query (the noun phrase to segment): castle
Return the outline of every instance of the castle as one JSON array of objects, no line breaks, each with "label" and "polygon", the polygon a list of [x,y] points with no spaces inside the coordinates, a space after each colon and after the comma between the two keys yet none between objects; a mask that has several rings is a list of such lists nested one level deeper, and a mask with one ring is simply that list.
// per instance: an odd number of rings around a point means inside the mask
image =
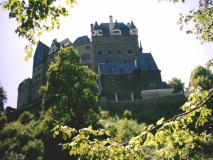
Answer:
[{"label": "castle", "polygon": [[102,23],[99,25],[96,21],[95,24],[91,24],[91,40],[86,36],[78,37],[73,43],[67,38],[59,43],[55,38],[50,47],[39,41],[33,57],[33,67],[32,78],[29,78],[20,83],[18,88],[17,109],[32,104],[41,103],[41,97],[38,92],[41,85],[45,85],[47,80],[46,73],[48,69],[48,66],[54,59],[57,55],[61,47],[74,46],[78,51],[83,65],[87,65],[91,70],[98,74],[98,85],[99,101],[132,101],[141,100],[141,90],[147,90],[160,89],[165,88],[164,84],[162,81],[160,72],[151,54],[152,53],[143,53],[143,49],[141,43],[138,42],[138,30],[132,21],[126,24],[117,22],[118,21],[113,22],[113,17],[109,15],[109,23]]}]

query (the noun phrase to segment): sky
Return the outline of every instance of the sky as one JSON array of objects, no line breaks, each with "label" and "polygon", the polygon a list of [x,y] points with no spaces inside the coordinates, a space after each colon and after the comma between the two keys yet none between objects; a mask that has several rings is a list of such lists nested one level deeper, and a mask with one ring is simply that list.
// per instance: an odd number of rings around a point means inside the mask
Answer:
[{"label": "sky", "polygon": [[[69,38],[73,43],[75,39],[81,36],[87,35],[91,38],[90,28],[90,24],[96,21],[99,23],[109,23],[109,16],[113,15],[113,21],[118,20],[116,21],[126,23],[133,21],[138,30],[139,37],[138,39],[142,42],[143,52],[151,52],[156,62],[159,69],[161,70],[162,80],[167,82],[174,77],[180,78],[185,83],[185,87],[187,87],[189,83],[190,73],[196,66],[200,65],[204,66],[208,60],[213,58],[213,42],[203,44],[193,35],[186,35],[185,31],[180,31],[179,26],[176,24],[179,18],[180,13],[186,14],[192,9],[196,9],[199,1],[191,0],[187,0],[186,3],[182,3],[174,4],[168,1],[163,1],[158,4],[158,0],[134,0],[130,1],[126,0],[77,0],[78,5],[75,5],[70,11],[71,17],[67,18],[61,17],[61,26],[59,30],[54,30],[41,36],[38,39],[50,47],[52,40],[56,38],[59,42],[67,38]],[[9,19],[9,12],[7,11],[0,10],[0,43],[1,47],[0,52],[0,82],[7,94],[8,99],[4,106],[10,106],[16,109],[17,102],[18,86],[25,78],[32,78],[33,57],[26,62],[24,60],[25,55],[24,48],[28,43],[26,40],[16,34],[15,30],[18,25],[15,19]],[[55,5],[63,5],[63,0],[57,0]]]}]

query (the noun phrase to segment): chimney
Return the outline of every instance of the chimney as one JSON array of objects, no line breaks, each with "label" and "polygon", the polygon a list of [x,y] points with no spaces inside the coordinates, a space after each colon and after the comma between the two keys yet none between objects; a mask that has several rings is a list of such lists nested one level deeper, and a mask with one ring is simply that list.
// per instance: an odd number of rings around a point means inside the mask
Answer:
[{"label": "chimney", "polygon": [[110,32],[110,35],[113,35],[113,27],[114,29],[113,19],[112,15],[109,16],[110,20],[109,28]]},{"label": "chimney", "polygon": [[93,24],[90,24],[91,30],[92,32],[93,28]]}]

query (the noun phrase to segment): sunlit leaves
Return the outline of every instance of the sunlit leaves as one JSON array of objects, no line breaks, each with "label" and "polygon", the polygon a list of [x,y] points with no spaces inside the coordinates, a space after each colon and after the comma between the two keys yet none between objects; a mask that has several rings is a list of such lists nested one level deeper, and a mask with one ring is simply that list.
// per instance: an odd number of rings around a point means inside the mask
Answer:
[{"label": "sunlit leaves", "polygon": [[[182,106],[182,110],[186,111],[166,121],[162,118],[156,122],[157,126],[150,125],[139,135],[130,139],[131,140],[119,143],[110,139],[106,137],[101,137],[104,135],[108,135],[106,130],[101,129],[93,130],[91,126],[87,128],[81,129],[72,139],[70,143],[65,143],[63,149],[68,148],[70,151],[70,155],[77,155],[82,158],[91,159],[143,159],[147,158],[156,159],[197,159],[197,155],[189,154],[189,151],[193,151],[195,147],[199,147],[196,142],[205,142],[207,136],[205,131],[200,135],[190,130],[188,126],[190,124],[194,124],[196,127],[204,125],[209,119],[211,115],[211,110],[206,107],[206,103],[212,95],[212,91],[208,92],[201,89],[198,89],[195,93],[190,96],[187,103]],[[152,152],[152,153],[145,151],[149,148]],[[71,131],[73,129],[68,127]],[[59,128],[61,126],[56,126]]]},{"label": "sunlit leaves", "polygon": [[[27,0],[29,1],[23,0],[10,0],[3,3],[2,4],[2,9],[11,11],[9,16],[11,17],[9,18],[16,18],[16,21],[20,24],[15,31],[19,36],[26,38],[26,40],[30,42],[29,43],[25,48],[26,55],[25,60],[27,60],[32,56],[32,52],[33,52],[32,48],[36,43],[36,36],[40,36],[43,32],[47,32],[52,30],[55,26],[58,30],[60,27],[60,22],[59,18],[60,16],[69,17],[69,13],[66,8],[59,5],[52,3],[55,1],[49,0]],[[73,7],[76,2],[75,0],[68,0],[66,4],[70,6],[71,7]]]}]

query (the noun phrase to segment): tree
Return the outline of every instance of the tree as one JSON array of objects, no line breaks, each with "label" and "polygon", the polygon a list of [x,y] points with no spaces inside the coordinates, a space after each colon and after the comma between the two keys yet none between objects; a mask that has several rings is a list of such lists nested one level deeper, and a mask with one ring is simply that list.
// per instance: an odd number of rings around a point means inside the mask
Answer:
[{"label": "tree", "polygon": [[[0,4],[4,10],[8,10],[10,11],[9,18],[16,18],[16,21],[20,24],[15,31],[18,35],[23,37],[27,39],[29,42],[29,46],[28,44],[25,48],[26,54],[25,60],[28,60],[32,55],[33,50],[32,49],[33,45],[37,44],[36,37],[36,36],[40,36],[44,31],[50,32],[54,27],[60,28],[60,22],[59,18],[60,16],[69,17],[70,15],[66,8],[60,5],[61,4],[57,4],[53,3],[57,0],[44,0],[46,1],[40,0],[28,0],[30,1],[24,0],[14,0],[12,1],[5,1],[1,3]],[[74,0],[66,0],[66,4],[73,8],[73,5],[77,2]]]},{"label": "tree", "polygon": [[[197,6],[195,7],[193,6],[194,9],[190,10],[188,15],[186,15],[180,14],[180,17],[178,22],[177,23],[179,26],[180,24],[180,30],[182,30],[185,25],[187,28],[186,33],[189,34],[195,34],[197,39],[201,40],[201,43],[213,41],[213,27],[212,23],[213,5],[213,0],[199,0],[198,3],[198,8]],[[184,3],[187,0],[169,0],[172,1],[173,3],[182,2]],[[163,0],[158,0],[161,1]]]},{"label": "tree", "polygon": [[1,115],[4,111],[4,102],[5,104],[7,100],[7,96],[6,93],[3,88],[4,87],[0,85],[0,113]]},{"label": "tree", "polygon": [[[108,138],[101,138],[104,136],[110,136],[109,132],[103,129],[93,130],[91,125],[78,131],[72,128],[56,125],[52,131],[54,131],[54,137],[60,133],[62,133],[64,139],[71,138],[71,142],[62,144],[62,149],[68,149],[70,155],[75,155],[79,156],[79,159],[119,159],[140,159],[211,159],[213,155],[210,151],[213,147],[213,143],[212,130],[210,130],[210,134],[204,129],[202,133],[197,133],[190,128],[189,125],[195,125],[195,128],[202,126],[210,119],[212,115],[211,110],[207,108],[206,104],[213,96],[213,88],[210,92],[202,90],[197,90],[195,94],[190,95],[188,102],[181,107],[184,112],[175,116],[170,119],[165,121],[163,117],[156,122],[156,125],[150,125],[143,130],[138,136],[134,137],[127,141],[117,142]],[[149,152],[145,151],[149,148]]]},{"label": "tree", "polygon": [[199,86],[205,90],[211,89],[213,86],[213,76],[211,70],[202,66],[198,66],[192,71],[190,81],[191,86],[194,86],[192,87],[197,88]]},{"label": "tree", "polygon": [[171,88],[173,88],[175,93],[179,93],[184,91],[184,84],[185,83],[181,82],[181,79],[174,77],[170,80],[168,81],[170,82],[168,82]]},{"label": "tree", "polygon": [[99,114],[99,110],[97,102],[98,101],[97,90],[97,75],[93,72],[86,66],[81,65],[81,62],[77,50],[72,47],[66,47],[68,48],[63,48],[59,51],[58,56],[55,60],[55,63],[51,63],[47,72],[47,78],[48,78],[46,86],[42,86],[40,91],[43,97],[42,105],[45,110],[52,109],[55,115],[56,121],[61,119],[64,123],[69,122],[71,126],[80,127],[84,127],[97,121],[97,115]]}]

